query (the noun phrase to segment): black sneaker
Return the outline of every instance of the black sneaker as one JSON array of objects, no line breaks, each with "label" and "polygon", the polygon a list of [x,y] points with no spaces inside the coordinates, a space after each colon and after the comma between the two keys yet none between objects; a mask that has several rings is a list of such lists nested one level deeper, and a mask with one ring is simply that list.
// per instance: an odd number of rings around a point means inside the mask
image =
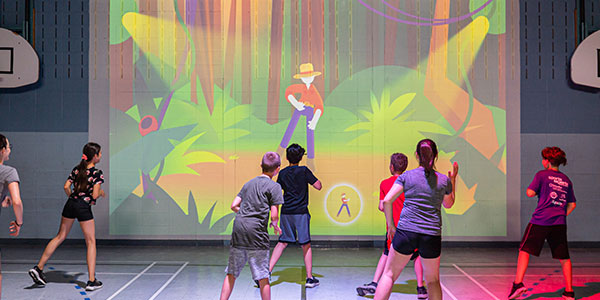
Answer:
[{"label": "black sneaker", "polygon": [[96,279],[92,282],[93,281],[88,281],[85,288],[86,291],[93,291],[102,288],[103,286],[102,282]]},{"label": "black sneaker", "polygon": [[527,291],[527,289],[522,282],[518,284],[514,283],[513,284],[510,293],[508,297],[510,299],[515,299],[517,298]]},{"label": "black sneaker", "polygon": [[417,287],[417,295],[418,299],[428,299],[428,294],[427,290],[425,286],[421,287]]},{"label": "black sneaker", "polygon": [[317,279],[313,276],[312,278],[307,278],[306,280],[305,287],[308,288],[312,288],[319,285],[319,280]]},{"label": "black sneaker", "polygon": [[359,296],[372,295],[374,295],[376,291],[377,285],[377,283],[375,282],[371,282],[366,284],[365,284],[356,288],[356,290]]},{"label": "black sneaker", "polygon": [[47,282],[47,280],[42,270],[41,270],[36,266],[35,266],[31,269],[30,269],[28,273],[33,280],[35,284],[41,285],[45,285]]},{"label": "black sneaker", "polygon": [[573,300],[575,299],[575,295],[574,291],[569,292],[565,291],[564,291],[562,295],[562,298],[568,300]]}]

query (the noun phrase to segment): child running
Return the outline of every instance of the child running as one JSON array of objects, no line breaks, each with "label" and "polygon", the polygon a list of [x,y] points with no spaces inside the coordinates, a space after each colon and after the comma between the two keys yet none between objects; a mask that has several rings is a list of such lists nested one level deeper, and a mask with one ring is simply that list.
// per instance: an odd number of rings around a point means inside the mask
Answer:
[{"label": "child running", "polygon": [[[20,191],[19,186],[20,180],[16,169],[10,166],[5,165],[4,162],[8,160],[11,153],[12,145],[4,135],[0,134],[0,200],[2,203],[2,207],[8,207],[12,205],[15,216],[15,220],[10,222],[9,231],[11,236],[18,236],[22,225],[23,225],[23,205],[20,196]],[[1,284],[2,278],[0,266],[0,296],[1,294]]]},{"label": "child running", "polygon": [[[380,182],[380,193],[379,210],[384,212],[383,205],[383,201],[385,197],[398,177],[400,175],[407,169],[408,161],[406,155],[399,153],[395,153],[391,155],[389,169],[392,176]],[[391,243],[391,240],[387,238],[387,229],[386,232],[386,238],[383,252],[379,260],[372,282],[363,285],[356,288],[357,293],[361,296],[364,296],[368,294],[375,294],[378,282],[380,279],[386,264]],[[421,263],[421,259],[416,251],[411,255],[411,260],[414,260],[414,269],[417,280],[417,293],[418,299],[427,299],[427,290],[423,284],[423,268]],[[394,224],[398,223],[403,206],[404,200],[404,195],[403,193],[393,202],[392,209]]]},{"label": "child running", "polygon": [[[441,206],[448,208],[453,206],[455,198],[455,181],[458,170],[458,164],[454,162],[453,171],[448,173],[448,177],[434,170],[438,152],[435,142],[429,139],[423,139],[416,146],[416,156],[419,163],[419,167],[401,174],[383,200],[384,211],[388,227],[388,239],[392,240],[392,244],[394,251],[390,251],[383,274],[376,290],[374,300],[389,299],[393,284],[397,279],[416,249],[421,257],[430,300],[442,300],[442,293],[439,278],[439,272],[441,249]],[[392,204],[404,191],[405,201],[396,229],[393,221]]]},{"label": "child running", "polygon": [[308,184],[312,185],[316,190],[321,190],[322,186],[321,182],[316,178],[308,167],[299,165],[305,152],[304,148],[297,144],[292,144],[286,150],[286,157],[290,165],[280,171],[277,181],[281,186],[284,192],[284,203],[282,207],[280,225],[282,233],[277,244],[274,249],[270,262],[269,271],[271,272],[278,260],[289,243],[294,243],[298,241],[302,248],[306,270],[306,280],[305,287],[312,288],[319,285],[319,280],[314,277],[312,273],[312,255],[310,231],[310,215],[308,209],[308,196],[309,198]]},{"label": "child running", "polygon": [[538,196],[538,204],[526,229],[522,239],[519,251],[516,276],[509,294],[509,299],[516,299],[527,290],[523,283],[524,276],[527,269],[530,255],[539,256],[546,239],[551,249],[553,258],[560,261],[566,285],[562,298],[570,300],[575,299],[574,291],[572,285],[572,266],[568,249],[566,217],[576,208],[576,199],[574,194],[573,185],[569,178],[558,169],[560,165],[566,165],[567,161],[565,152],[558,147],[546,147],[541,151],[543,169],[537,173],[526,191],[528,197]]},{"label": "child running", "polygon": [[101,184],[104,183],[103,172],[95,167],[100,161],[102,154],[100,145],[96,143],[90,142],[85,145],[83,149],[83,154],[80,163],[73,169],[64,185],[64,190],[68,197],[68,199],[63,209],[62,214],[61,222],[58,234],[48,243],[37,265],[28,271],[35,284],[44,285],[48,282],[43,272],[43,268],[54,252],[67,237],[75,220],[78,220],[84,235],[87,248],[87,262],[89,279],[85,287],[86,291],[92,291],[103,287],[102,283],[95,276],[96,254],[95,224],[91,206],[96,204],[97,199],[104,196],[104,192],[101,188]]},{"label": "child running", "polygon": [[262,300],[270,300],[269,265],[269,239],[268,226],[269,212],[272,218],[269,226],[273,227],[276,235],[282,232],[277,225],[279,205],[283,203],[282,187],[271,179],[278,173],[280,165],[280,159],[278,154],[274,152],[267,152],[262,159],[262,174],[248,181],[242,188],[230,207],[236,214],[233,226],[229,259],[225,277],[222,287],[220,299],[224,300],[229,299],[236,280],[247,262],[249,263],[253,280],[258,281]]}]

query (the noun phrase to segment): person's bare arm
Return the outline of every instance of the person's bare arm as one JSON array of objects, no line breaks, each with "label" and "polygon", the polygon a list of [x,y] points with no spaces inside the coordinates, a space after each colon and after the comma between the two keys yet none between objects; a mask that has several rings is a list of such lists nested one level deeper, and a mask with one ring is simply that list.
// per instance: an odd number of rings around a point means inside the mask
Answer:
[{"label": "person's bare arm", "polygon": [[72,192],[71,188],[72,182],[69,180],[67,180],[64,185],[64,187],[63,187],[65,192],[68,197],[70,197],[70,196]]},{"label": "person's bare arm", "polygon": [[576,207],[576,202],[570,202],[568,203],[567,204],[566,213],[567,217]]},{"label": "person's bare arm", "polygon": [[318,180],[312,185],[315,189],[320,191],[322,188],[322,182],[321,184],[320,180]]},{"label": "person's bare arm", "polygon": [[279,205],[272,205],[270,209],[271,221],[271,222],[269,226],[273,228],[274,232],[278,235],[280,235],[282,232],[279,226],[278,227],[279,215]]},{"label": "person's bare arm", "polygon": [[453,167],[453,171],[449,171],[448,173],[448,177],[450,178],[452,186],[452,190],[450,194],[445,195],[442,203],[444,207],[448,209],[452,207],[454,205],[455,201],[456,179],[458,172],[458,163],[454,161]]},{"label": "person's bare arm", "polygon": [[231,210],[236,213],[240,210],[241,198],[242,197],[237,196],[236,197],[233,201],[231,205]]},{"label": "person's bare arm", "polygon": [[383,210],[386,218],[386,222],[388,226],[388,239],[392,240],[396,229],[396,224],[394,224],[392,210],[392,204],[403,191],[403,186],[399,184],[395,183],[390,190],[386,195],[383,201]]},{"label": "person's bare arm", "polygon": [[10,223],[9,230],[11,236],[18,236],[20,232],[20,229],[23,224],[23,206],[22,201],[20,197],[19,182],[13,182],[8,185],[8,187],[15,216],[15,220]]},{"label": "person's bare arm", "polygon": [[534,197],[538,194],[533,190],[531,189],[527,189],[526,192],[527,196],[530,197]]}]

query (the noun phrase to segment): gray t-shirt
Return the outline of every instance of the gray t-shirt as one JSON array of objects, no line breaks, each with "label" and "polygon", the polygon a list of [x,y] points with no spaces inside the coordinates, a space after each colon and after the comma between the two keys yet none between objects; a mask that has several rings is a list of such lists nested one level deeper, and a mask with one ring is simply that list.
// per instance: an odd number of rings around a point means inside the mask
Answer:
[{"label": "gray t-shirt", "polygon": [[260,249],[269,249],[269,237],[268,230],[270,207],[274,205],[280,205],[284,203],[281,186],[268,177],[261,175],[250,180],[244,185],[238,195],[242,199],[240,205],[240,209],[237,213],[234,221],[232,235],[232,246],[236,248],[253,250]]},{"label": "gray t-shirt", "polygon": [[0,164],[0,202],[2,202],[5,198],[5,197],[9,195],[8,185],[13,182],[20,182],[20,180],[17,172],[16,169],[10,166],[7,166],[3,164]]},{"label": "gray t-shirt", "polygon": [[441,207],[444,196],[452,192],[452,185],[450,180],[447,176],[437,172],[427,177],[425,175],[425,170],[421,167],[408,171],[402,174],[397,178],[396,183],[402,185],[404,189],[405,200],[398,224],[397,225],[399,229],[407,231],[436,236],[440,236],[442,223],[441,216]]}]

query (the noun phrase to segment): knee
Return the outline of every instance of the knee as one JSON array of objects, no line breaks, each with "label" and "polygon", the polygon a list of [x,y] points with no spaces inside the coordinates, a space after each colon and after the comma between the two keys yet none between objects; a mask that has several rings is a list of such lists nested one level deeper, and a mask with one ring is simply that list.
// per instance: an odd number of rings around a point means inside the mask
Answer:
[{"label": "knee", "polygon": [[306,251],[310,249],[311,249],[311,243],[306,243],[308,244],[305,244],[301,246],[304,251]]},{"label": "knee", "polygon": [[60,232],[55,236],[55,238],[54,239],[60,243],[61,243],[66,239],[67,235],[67,234]]},{"label": "knee", "polygon": [[286,248],[288,245],[288,243],[284,242],[280,242],[278,243],[282,246],[280,247]]},{"label": "knee", "polygon": [[94,245],[96,244],[96,240],[95,236],[86,236],[85,239],[87,245]]},{"label": "knee", "polygon": [[440,276],[425,276],[425,280],[428,286],[439,285],[440,282],[439,277]]}]

